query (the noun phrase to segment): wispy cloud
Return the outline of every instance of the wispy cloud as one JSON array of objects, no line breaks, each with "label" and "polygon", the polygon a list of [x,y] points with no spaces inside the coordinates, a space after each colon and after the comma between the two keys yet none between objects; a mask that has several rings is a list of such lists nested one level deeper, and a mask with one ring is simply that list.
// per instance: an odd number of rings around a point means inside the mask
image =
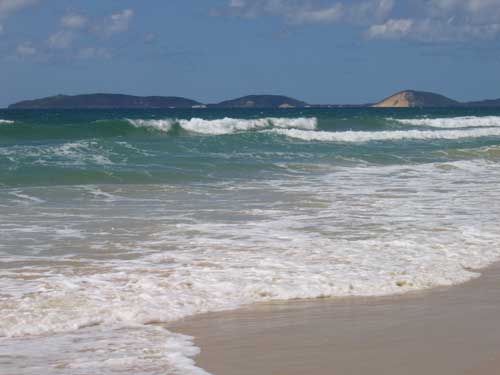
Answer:
[{"label": "wispy cloud", "polygon": [[[118,41],[114,38],[109,37],[123,33],[129,30],[131,22],[134,16],[134,11],[130,9],[125,9],[111,14],[104,18],[89,18],[81,13],[74,12],[63,15],[58,22],[58,30],[35,43],[29,40],[17,45],[15,56],[25,59],[31,58],[37,61],[42,61],[46,62],[62,60],[66,61],[75,60],[89,60],[93,59],[102,60],[112,59],[114,55],[113,51],[120,48],[115,45]],[[1,3],[7,0],[0,0]]]},{"label": "wispy cloud", "polygon": [[343,16],[344,10],[342,4],[338,3],[329,7],[315,9],[313,8],[308,8],[300,9],[294,12],[289,15],[289,19],[293,22],[301,24],[312,23],[329,23],[338,21]]},{"label": "wispy cloud", "polygon": [[370,27],[366,34],[370,39],[400,39],[442,43],[447,42],[463,42],[473,40],[484,40],[497,38],[500,34],[500,0],[430,0],[429,2],[421,4],[419,16],[396,19],[392,18],[381,24],[375,24]]},{"label": "wispy cloud", "polygon": [[296,0],[229,0],[225,6],[212,11],[213,15],[237,16],[247,18],[255,18],[261,16],[274,16],[283,18],[287,23],[296,24],[308,24],[331,23],[348,20],[353,21],[359,21],[367,16],[374,17],[378,17],[383,16],[391,11],[394,5],[394,0],[370,0],[356,1],[353,3],[348,3],[340,1]]},{"label": "wispy cloud", "polygon": [[50,36],[48,40],[48,44],[50,48],[59,49],[66,49],[71,47],[74,39],[74,34],[70,31],[63,30],[55,33]]},{"label": "wispy cloud", "polygon": [[37,49],[30,43],[23,43],[19,45],[18,45],[16,49],[16,52],[18,56],[22,57],[26,57],[33,56],[37,53]]},{"label": "wispy cloud", "polygon": [[414,22],[410,19],[390,19],[382,24],[373,25],[368,29],[367,34],[368,38],[393,39],[398,39],[406,36],[411,30]]},{"label": "wispy cloud", "polygon": [[360,29],[360,33],[370,40],[381,39],[395,39],[434,42],[443,42],[464,41],[478,39],[490,39],[500,36],[500,0],[433,0],[405,2],[404,6],[393,0],[323,0],[227,0],[226,5],[213,11],[212,15],[251,18],[270,16],[280,18],[289,25],[300,24],[351,23]]},{"label": "wispy cloud", "polygon": [[106,26],[104,29],[104,32],[109,35],[120,33],[127,31],[129,27],[131,21],[134,16],[134,11],[130,9],[126,9],[119,12],[113,14],[108,18]]},{"label": "wispy cloud", "polygon": [[62,27],[69,29],[80,29],[84,28],[87,22],[87,21],[86,17],[80,14],[75,13],[71,13],[66,15],[62,17],[60,22]]}]

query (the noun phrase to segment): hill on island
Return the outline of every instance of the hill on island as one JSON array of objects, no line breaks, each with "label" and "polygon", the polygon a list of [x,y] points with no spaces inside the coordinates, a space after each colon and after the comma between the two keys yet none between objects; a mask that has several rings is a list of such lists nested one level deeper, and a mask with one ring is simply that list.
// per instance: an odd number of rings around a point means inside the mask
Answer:
[{"label": "hill on island", "polygon": [[422,107],[455,107],[461,104],[457,101],[453,100],[442,95],[429,92],[406,90],[397,93],[373,105],[373,107],[401,108]]},{"label": "hill on island", "polygon": [[85,95],[77,95],[73,96],[65,95],[59,95],[40,99],[23,101],[14,104],[8,107],[14,109],[107,109],[126,108],[130,109],[137,108],[193,108],[202,104],[193,100],[180,97],[173,97],[151,96],[145,97],[117,94],[87,94]]},{"label": "hill on island", "polygon": [[211,106],[222,108],[286,108],[303,107],[307,105],[305,102],[294,99],[286,96],[274,95],[250,95],[231,100],[224,101],[218,104],[213,105]]}]

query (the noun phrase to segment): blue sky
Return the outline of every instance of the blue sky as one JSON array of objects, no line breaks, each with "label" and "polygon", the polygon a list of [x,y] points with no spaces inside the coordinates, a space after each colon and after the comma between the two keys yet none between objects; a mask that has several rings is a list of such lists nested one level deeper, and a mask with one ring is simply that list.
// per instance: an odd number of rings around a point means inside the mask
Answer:
[{"label": "blue sky", "polygon": [[206,102],[212,102],[252,93],[286,94],[311,103],[358,103],[374,101],[406,88],[435,91],[460,100],[500,97],[500,0],[214,0],[0,0],[0,107],[19,100],[65,93],[116,92],[143,95],[179,95]]}]

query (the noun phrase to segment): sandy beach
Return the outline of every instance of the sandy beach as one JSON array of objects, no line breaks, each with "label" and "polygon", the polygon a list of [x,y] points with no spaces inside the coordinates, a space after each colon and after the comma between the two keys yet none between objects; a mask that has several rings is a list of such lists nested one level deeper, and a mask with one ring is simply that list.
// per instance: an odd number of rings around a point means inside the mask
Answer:
[{"label": "sandy beach", "polygon": [[195,359],[198,365],[216,375],[291,375],[372,374],[397,375],[428,374],[452,375],[462,374],[487,375],[500,373],[500,264],[481,271],[482,276],[462,285],[391,297],[303,301],[257,305],[230,312],[206,314],[181,321],[168,328],[193,336],[202,353]]}]

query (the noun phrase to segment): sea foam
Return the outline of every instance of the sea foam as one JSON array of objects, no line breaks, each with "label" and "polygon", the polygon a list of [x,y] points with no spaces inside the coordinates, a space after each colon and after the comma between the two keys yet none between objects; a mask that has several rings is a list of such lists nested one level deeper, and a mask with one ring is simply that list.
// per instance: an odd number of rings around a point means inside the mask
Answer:
[{"label": "sea foam", "polygon": [[351,131],[337,132],[315,131],[307,131],[296,129],[275,129],[269,130],[269,132],[293,138],[309,141],[341,142],[350,143],[359,143],[373,141],[418,140],[434,140],[438,139],[449,140],[455,140],[465,138],[472,138],[500,136],[500,128],[482,128],[480,129],[456,130],[439,130],[435,131],[429,130],[385,131]]},{"label": "sea foam", "polygon": [[0,124],[12,124],[15,122],[11,120],[0,119]]},{"label": "sea foam", "polygon": [[162,120],[146,119],[126,119],[129,123],[136,127],[148,128],[157,130],[163,132],[168,132],[172,130],[175,125],[177,125],[184,130],[194,133],[209,135],[221,135],[260,130],[270,128],[284,128],[310,130],[316,129],[318,121],[317,118],[276,118],[272,117],[252,119],[242,119],[225,117],[225,118],[209,120],[200,118],[182,119],[166,119]]},{"label": "sea foam", "polygon": [[402,124],[417,126],[425,126],[439,128],[446,128],[450,129],[459,128],[482,127],[500,127],[500,116],[463,116],[461,117],[437,118],[420,118],[408,119],[386,118],[389,120],[395,121]]},{"label": "sea foam", "polygon": [[[485,267],[500,256],[498,181],[500,173],[496,165],[480,160],[455,162],[416,165],[337,167],[318,175],[312,174],[301,178],[240,181],[211,187],[191,185],[189,189],[142,186],[115,187],[117,193],[136,197],[117,205],[97,190],[88,202],[89,190],[85,188],[53,187],[53,197],[65,197],[61,203],[57,200],[34,211],[28,206],[21,205],[1,212],[0,231],[3,245],[19,246],[22,240],[29,246],[34,238],[49,245],[48,256],[9,262],[0,272],[0,335],[8,345],[0,348],[0,356],[20,355],[30,345],[44,351],[81,344],[78,356],[65,351],[61,359],[62,374],[89,373],[110,374],[137,368],[173,368],[184,374],[203,374],[191,362],[196,350],[189,338],[172,336],[169,332],[152,330],[158,324],[205,312],[227,310],[257,302],[335,296],[373,296],[400,293],[443,285],[453,285],[479,276],[470,269]],[[73,219],[54,215],[47,226],[37,230],[39,234],[12,232],[12,225],[24,228],[47,220],[43,212],[64,213],[67,201],[81,203]],[[61,355],[58,350],[48,353],[48,357]],[[35,194],[30,188],[20,194]]]},{"label": "sea foam", "polygon": [[127,119],[128,122],[132,125],[137,128],[148,128],[157,130],[163,132],[169,132],[172,128],[174,121],[169,119],[163,120],[159,120],[131,119]]}]

